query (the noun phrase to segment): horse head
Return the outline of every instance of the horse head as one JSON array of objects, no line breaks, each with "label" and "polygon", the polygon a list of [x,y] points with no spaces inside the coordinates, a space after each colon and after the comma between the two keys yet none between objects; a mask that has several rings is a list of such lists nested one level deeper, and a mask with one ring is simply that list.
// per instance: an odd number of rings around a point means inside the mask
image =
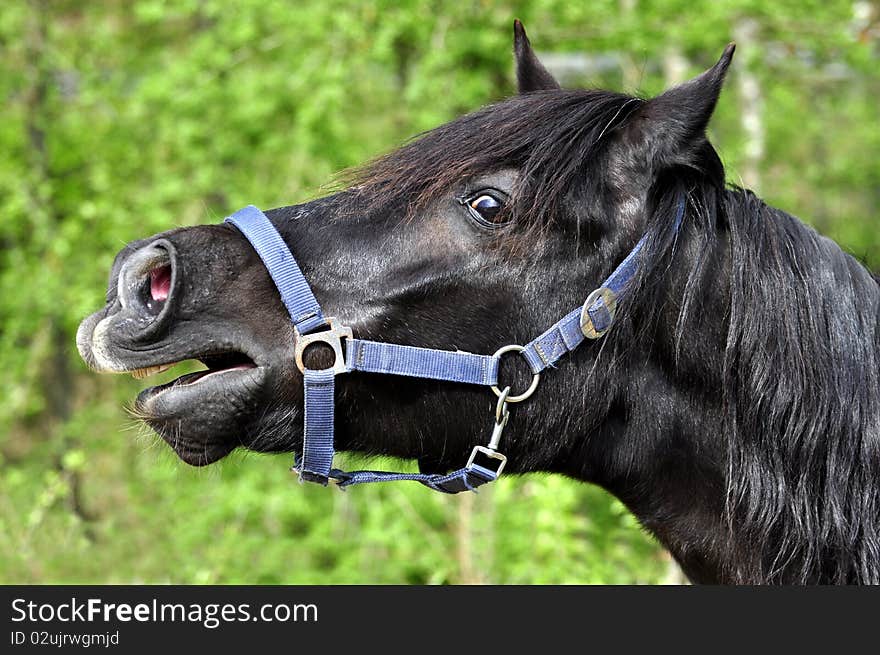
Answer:
[{"label": "horse head", "polygon": [[[725,188],[723,165],[705,134],[733,54],[733,45],[703,74],[650,100],[602,90],[563,90],[537,59],[520,24],[516,22],[514,47],[519,94],[440,126],[353,173],[348,188],[318,200],[265,212],[292,252],[320,305],[361,338],[435,349],[490,354],[505,345],[527,343],[580,303],[643,240],[645,253],[607,336],[583,347],[543,375],[538,392],[519,407],[503,436],[509,472],[551,471],[599,484],[618,495],[672,552],[694,580],[770,580],[783,552],[801,567],[784,579],[814,579],[823,571],[846,577],[853,568],[820,569],[818,555],[753,506],[756,497],[798,504],[764,487],[767,479],[796,484],[799,473],[772,471],[771,455],[730,435],[762,424],[740,416],[758,365],[741,357],[758,350],[746,310],[750,284],[736,268],[748,255],[736,245],[748,237],[732,215],[762,216],[769,210],[749,193]],[[298,451],[303,445],[303,379],[294,357],[295,330],[264,263],[240,232],[227,223],[176,229],[128,244],[113,262],[105,307],[82,322],[76,340],[83,359],[96,371],[146,376],[187,360],[198,360],[208,368],[140,392],[133,410],[189,464],[206,466],[239,447],[264,452]],[[336,383],[336,449],[417,459],[423,472],[457,468],[484,437],[496,398],[473,385],[352,373]],[[846,257],[786,214],[778,222],[836,262]],[[499,375],[516,390],[524,388],[533,373],[514,355],[503,359]],[[747,553],[749,542],[761,535],[773,546]],[[327,364],[323,353],[311,350],[316,368]],[[754,407],[775,420],[778,406]],[[741,537],[730,538],[730,525],[742,527]],[[799,524],[793,508],[786,529]],[[847,263],[854,277],[869,276]]]}]

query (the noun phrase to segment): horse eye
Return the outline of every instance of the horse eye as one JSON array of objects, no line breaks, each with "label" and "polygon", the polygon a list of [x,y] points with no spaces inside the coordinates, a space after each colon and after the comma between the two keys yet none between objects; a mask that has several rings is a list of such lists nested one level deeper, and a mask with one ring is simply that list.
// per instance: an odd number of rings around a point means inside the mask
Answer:
[{"label": "horse eye", "polygon": [[486,192],[482,192],[467,200],[467,204],[472,215],[480,222],[490,227],[497,227],[507,222],[502,214],[503,201],[494,195]]}]

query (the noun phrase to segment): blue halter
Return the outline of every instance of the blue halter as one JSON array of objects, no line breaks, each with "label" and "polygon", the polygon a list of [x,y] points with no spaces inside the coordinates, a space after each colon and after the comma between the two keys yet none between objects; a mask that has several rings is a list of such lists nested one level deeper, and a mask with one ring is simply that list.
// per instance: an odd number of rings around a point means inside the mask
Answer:
[{"label": "blue halter", "polygon": [[[537,388],[541,372],[581,344],[585,338],[595,339],[604,335],[613,323],[618,302],[626,295],[628,285],[638,269],[639,255],[647,240],[645,235],[601,286],[589,295],[584,304],[571,312],[526,346],[508,345],[489,355],[415,347],[354,338],[351,328],[340,325],[332,318],[326,317],[289,248],[267,217],[255,206],[247,206],[226,219],[245,236],[261,258],[277,288],[295,328],[295,360],[304,377],[305,425],[302,456],[295,458],[294,468],[301,480],[323,484],[333,481],[343,488],[354,484],[400,480],[417,481],[434,490],[450,494],[469,491],[498,478],[507,460],[497,449],[509,416],[507,404],[526,400]],[[465,466],[449,474],[400,473],[367,470],[347,472],[332,468],[334,453],[334,389],[336,376],[354,371],[399,375],[489,386],[498,397],[494,427],[488,446],[475,446]],[[519,352],[527,361],[533,374],[531,386],[520,395],[511,395],[509,387],[498,389],[498,369],[501,356],[509,352]],[[335,350],[334,366],[320,370],[306,368],[303,361],[303,352],[313,343],[323,343]],[[680,227],[685,207],[683,199],[679,202],[674,230]]]}]

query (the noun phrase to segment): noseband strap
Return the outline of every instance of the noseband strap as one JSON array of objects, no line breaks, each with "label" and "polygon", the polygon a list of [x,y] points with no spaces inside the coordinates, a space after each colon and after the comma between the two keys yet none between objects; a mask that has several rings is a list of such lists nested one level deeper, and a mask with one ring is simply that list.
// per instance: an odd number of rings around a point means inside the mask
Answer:
[{"label": "noseband strap", "polygon": [[308,333],[327,324],[320,306],[293,255],[276,229],[260,210],[252,205],[248,205],[225,220],[238,228],[250,242],[263,261],[279,292],[295,327],[300,334]]},{"label": "noseband strap", "polygon": [[[225,219],[246,237],[262,260],[278,290],[295,328],[295,350],[297,363],[304,375],[304,434],[302,455],[295,457],[294,468],[301,480],[323,484],[334,481],[342,488],[359,483],[405,480],[417,481],[434,490],[450,494],[468,491],[495,480],[501,473],[507,458],[497,450],[509,415],[507,404],[527,399],[537,387],[539,374],[588,338],[602,337],[612,325],[618,304],[628,292],[628,285],[638,271],[639,257],[648,239],[646,234],[602,285],[589,295],[583,306],[575,309],[526,346],[504,346],[491,355],[408,346],[354,338],[351,329],[337,324],[334,319],[325,316],[306,279],[287,245],[269,219],[256,207],[248,206]],[[447,474],[401,473],[368,470],[348,472],[332,468],[334,453],[334,400],[336,375],[355,371],[423,378],[491,387],[498,399],[492,436],[487,446],[475,445],[466,466]],[[510,396],[510,388],[497,389],[500,355],[511,350],[519,351],[529,364],[534,375],[532,387],[520,396]],[[305,348],[316,342],[328,344],[337,353],[334,366],[322,370],[308,369],[302,361]],[[682,198],[678,205],[674,228],[677,233],[682,221],[685,204]]]}]

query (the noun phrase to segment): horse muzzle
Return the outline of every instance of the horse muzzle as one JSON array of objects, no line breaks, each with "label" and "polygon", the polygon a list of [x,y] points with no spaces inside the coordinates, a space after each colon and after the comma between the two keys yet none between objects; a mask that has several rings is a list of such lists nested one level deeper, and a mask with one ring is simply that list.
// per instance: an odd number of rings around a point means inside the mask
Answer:
[{"label": "horse muzzle", "polygon": [[158,239],[131,254],[120,269],[116,283],[116,296],[106,307],[83,320],[77,332],[77,347],[82,358],[96,372],[136,372],[160,367],[143,367],[144,353],[170,323],[179,282],[176,251],[172,243],[165,239]]}]

